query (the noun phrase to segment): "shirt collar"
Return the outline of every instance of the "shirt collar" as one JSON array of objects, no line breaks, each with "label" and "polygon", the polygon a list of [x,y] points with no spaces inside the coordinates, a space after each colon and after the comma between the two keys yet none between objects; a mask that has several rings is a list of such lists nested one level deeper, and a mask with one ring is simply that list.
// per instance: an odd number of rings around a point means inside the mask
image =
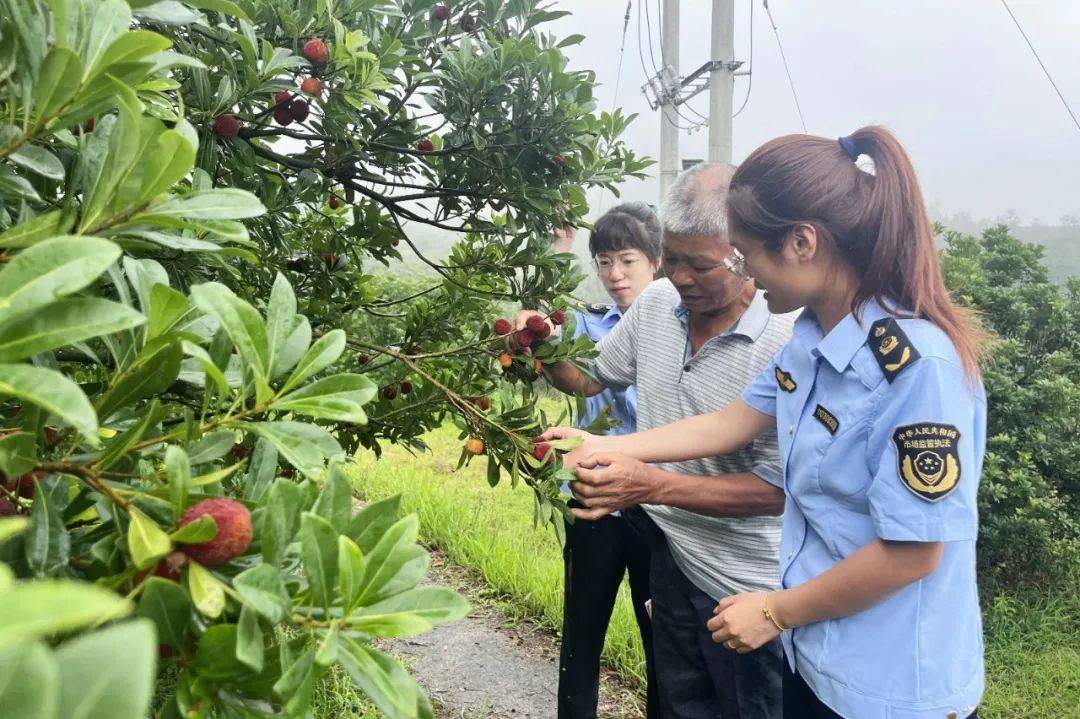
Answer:
[{"label": "shirt collar", "polygon": [[[735,324],[735,325],[720,336],[741,335],[753,342],[758,340],[767,326],[770,317],[770,313],[762,291],[757,291],[751,302]],[[688,331],[690,310],[680,301],[674,309],[674,314],[684,329]]]},{"label": "shirt collar", "polygon": [[850,312],[825,336],[821,338],[821,330],[813,313],[808,308],[804,313],[808,320],[812,321],[820,339],[811,351],[812,355],[824,357],[837,372],[843,372],[851,362],[859,348],[865,344],[870,325],[878,320],[894,315],[873,297],[861,306],[858,319]]},{"label": "shirt collar", "polygon": [[617,320],[622,319],[623,313],[617,304],[613,304],[609,310],[602,316],[601,321],[606,322],[612,319]]}]

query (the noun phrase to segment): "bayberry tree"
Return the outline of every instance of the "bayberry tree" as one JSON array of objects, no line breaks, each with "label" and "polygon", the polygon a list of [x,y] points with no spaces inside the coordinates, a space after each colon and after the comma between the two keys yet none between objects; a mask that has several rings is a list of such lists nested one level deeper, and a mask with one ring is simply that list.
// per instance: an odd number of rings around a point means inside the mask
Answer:
[{"label": "bayberry tree", "polygon": [[[556,322],[580,276],[565,256],[552,256],[544,238],[553,224],[580,221],[589,185],[610,186],[645,166],[616,139],[629,119],[593,111],[590,73],[569,71],[557,43],[538,28],[557,15],[528,1],[445,4],[367,0],[0,0],[0,507],[0,711],[4,716],[141,718],[154,697],[157,716],[211,717],[306,716],[319,677],[338,664],[388,717],[430,717],[430,703],[402,667],[372,645],[372,639],[415,634],[464,615],[467,605],[451,590],[417,586],[428,565],[413,516],[399,518],[395,500],[354,508],[347,459],[355,448],[395,441],[419,446],[419,433],[452,417],[463,429],[463,458],[486,453],[492,482],[502,471],[533,486],[542,517],[562,526],[556,491],[561,471],[530,439],[544,423],[530,389],[548,360],[587,355],[588,342],[555,342],[539,327],[528,330],[530,351],[509,353],[489,326],[500,300],[549,308]],[[431,270],[430,281],[402,292],[372,276],[371,264],[397,259],[406,250]],[[461,235],[446,257],[427,257],[412,236],[425,225]]]}]

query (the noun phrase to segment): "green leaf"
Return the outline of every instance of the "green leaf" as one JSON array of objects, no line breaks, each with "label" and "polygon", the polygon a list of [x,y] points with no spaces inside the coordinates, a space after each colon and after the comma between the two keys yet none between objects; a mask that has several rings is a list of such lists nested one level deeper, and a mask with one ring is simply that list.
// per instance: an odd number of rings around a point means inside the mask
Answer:
[{"label": "green leaf", "polygon": [[[337,441],[322,427],[304,423],[287,421],[245,424],[242,428],[272,442],[279,452],[291,465],[304,474],[311,477],[319,477],[323,474],[325,460],[342,456],[343,452]],[[0,366],[0,378],[2,378],[2,366]]]},{"label": "green leaf", "polygon": [[168,49],[172,44],[170,40],[156,33],[141,29],[136,29],[125,32],[118,37],[109,45],[88,77],[88,81],[99,75],[114,64],[135,62],[154,54]]},{"label": "green leaf", "polygon": [[316,514],[327,520],[337,533],[346,532],[351,516],[353,499],[352,488],[344,468],[340,463],[334,463],[330,470],[329,476],[312,510]]},{"label": "green leaf", "polygon": [[341,648],[339,624],[335,623],[324,634],[322,640],[319,645],[314,658],[316,664],[326,668],[330,667],[337,662],[338,654]]},{"label": "green leaf", "polygon": [[52,48],[38,70],[38,76],[34,84],[34,104],[37,118],[41,120],[53,117],[75,96],[81,84],[83,75],[83,66],[79,56],[69,48],[56,46]]},{"label": "green leaf", "polygon": [[275,367],[281,363],[277,358],[278,354],[283,350],[286,340],[298,321],[296,297],[291,286],[285,277],[279,271],[275,278],[267,308],[266,321],[269,354],[272,370],[269,376],[273,377],[279,374]]},{"label": "green leaf", "polygon": [[360,603],[366,605],[397,593],[414,587],[426,571],[428,564],[428,555],[416,542],[419,521],[415,515],[409,515],[399,520],[389,528],[367,557]]},{"label": "green leaf", "polygon": [[113,592],[92,584],[63,580],[40,580],[31,582],[16,583],[0,592],[0,650],[12,645],[71,631],[124,616],[131,611],[131,604]]},{"label": "green leaf", "polygon": [[[29,518],[16,516],[0,517],[0,544],[7,540],[24,532],[29,526],[30,522]],[[0,584],[0,591],[5,588]]]},{"label": "green leaf", "polygon": [[181,544],[197,544],[209,542],[217,535],[218,527],[216,521],[209,515],[203,515],[170,533],[169,537],[173,542]]},{"label": "green leaf", "polygon": [[0,396],[12,396],[42,408],[78,430],[89,444],[97,446],[99,442],[97,435],[98,426],[97,417],[91,405],[80,387],[58,371],[24,364],[0,364]]},{"label": "green leaf", "polygon": [[388,530],[399,520],[400,511],[401,495],[395,495],[388,498],[367,504],[352,518],[345,533],[354,540],[364,554],[370,553]]},{"label": "green leaf", "polygon": [[151,149],[143,171],[141,192],[131,204],[137,206],[152,200],[172,187],[189,173],[195,162],[196,149],[181,133],[174,130],[167,130],[159,135]]},{"label": "green leaf", "polygon": [[211,679],[227,679],[247,673],[247,669],[237,658],[237,624],[218,624],[208,628],[199,641],[196,651],[195,668],[199,675]]},{"label": "green leaf", "polygon": [[207,283],[191,287],[191,295],[195,303],[201,310],[217,319],[236,347],[247,365],[255,373],[257,384],[263,388],[263,393],[268,399],[269,391],[268,383],[270,358],[266,328],[258,312],[249,304],[238,297],[227,287],[219,283]]},{"label": "green leaf", "polygon": [[258,521],[262,555],[266,563],[275,566],[281,562],[285,549],[294,538],[299,525],[299,515],[301,508],[300,490],[297,485],[283,478],[279,478],[271,486],[268,492]]},{"label": "green leaf", "polygon": [[264,214],[266,209],[255,195],[247,191],[233,188],[218,188],[188,194],[184,196],[171,198],[163,203],[152,206],[143,213],[135,217],[136,221],[152,223],[155,218],[171,218],[195,220],[226,220],[250,218]]},{"label": "green leaf", "polygon": [[141,439],[149,428],[161,422],[168,413],[167,409],[163,408],[158,398],[154,398],[146,407],[141,408],[139,420],[109,442],[97,463],[98,469],[107,469],[124,456],[134,444]]},{"label": "green leaf", "polygon": [[153,692],[153,682],[156,675],[157,642],[153,623],[145,619],[135,619],[75,638],[61,646],[56,652],[60,667],[60,716],[83,719],[144,719],[148,713]]},{"label": "green leaf", "polygon": [[357,544],[342,534],[338,539],[339,587],[343,611],[343,615],[348,616],[359,600],[363,587],[363,578],[366,562],[362,552]]},{"label": "green leaf", "polygon": [[167,533],[136,507],[132,506],[130,510],[130,521],[127,535],[128,547],[135,565],[139,569],[148,569],[172,550],[172,543]]},{"label": "green leaf", "polygon": [[212,619],[219,617],[224,609],[225,603],[225,587],[213,574],[199,563],[193,561],[189,563],[188,574],[188,586],[193,601],[197,609],[206,616]]},{"label": "green leaf", "polygon": [[106,420],[123,407],[129,406],[140,400],[163,392],[176,381],[179,374],[182,358],[181,344],[176,337],[162,336],[145,346],[129,367],[112,379],[114,383],[98,400],[98,414]]},{"label": "green leaf", "polygon": [[178,446],[171,445],[166,448],[164,461],[168,483],[169,495],[174,508],[178,514],[185,510],[192,481],[190,460],[186,452]]},{"label": "green leaf", "polygon": [[278,453],[273,444],[263,438],[259,438],[256,442],[248,467],[247,475],[244,483],[244,498],[254,502],[259,502],[275,477],[278,464]]},{"label": "green leaf", "polygon": [[256,672],[262,671],[264,663],[264,644],[263,633],[259,625],[257,614],[246,605],[241,608],[239,620],[236,645],[236,659]]},{"label": "green leaf", "polygon": [[95,280],[121,256],[121,249],[114,243],[92,237],[58,237],[37,243],[18,254],[0,270],[0,312],[6,319],[52,302],[59,298],[79,291]]},{"label": "green leaf", "polygon": [[233,588],[240,596],[244,604],[258,613],[271,623],[279,625],[292,611],[291,600],[280,573],[276,567],[264,563],[242,572],[233,579]]},{"label": "green leaf", "polygon": [[129,6],[121,0],[100,0],[92,5],[93,10],[80,47],[83,63],[90,70],[88,77],[95,74],[113,41],[129,30],[132,18]]},{"label": "green leaf", "polygon": [[301,554],[314,602],[319,606],[327,608],[333,603],[337,582],[338,563],[337,550],[337,534],[331,524],[321,517],[310,512],[303,512],[301,520],[300,536],[301,546]]},{"label": "green leaf", "polygon": [[70,536],[63,519],[63,513],[68,501],[70,484],[67,479],[54,476],[46,476],[36,482],[30,529],[25,540],[25,548],[27,564],[34,575],[39,577],[57,575],[66,570],[70,555]]},{"label": "green leaf", "polygon": [[178,0],[159,0],[152,4],[143,6],[135,11],[135,15],[144,20],[171,25],[183,26],[198,23],[201,19],[199,13],[187,7]]},{"label": "green leaf", "polygon": [[187,4],[193,7],[208,10],[212,10],[250,22],[252,21],[239,6],[229,0],[186,0]]},{"label": "green leaf", "polygon": [[43,147],[26,144],[9,154],[9,158],[17,164],[34,173],[51,180],[63,180],[65,176],[64,166],[56,156]]},{"label": "green leaf", "polygon": [[140,313],[123,304],[95,297],[78,297],[64,299],[45,306],[30,315],[18,316],[0,323],[0,362],[10,362],[27,358],[37,354],[114,332],[125,330],[142,324],[146,319]]},{"label": "green leaf", "polygon": [[176,582],[152,576],[144,580],[137,610],[137,614],[154,622],[157,630],[158,641],[178,649],[184,646],[192,629],[192,603],[186,591]]},{"label": "green leaf", "polygon": [[375,637],[403,637],[425,632],[442,623],[458,620],[468,615],[471,606],[457,593],[447,587],[416,587],[361,609],[347,618],[349,628]]},{"label": "green leaf", "polygon": [[0,247],[11,248],[24,248],[46,239],[64,234],[72,226],[72,219],[70,214],[60,210],[53,210],[16,224],[9,228],[0,235]]},{"label": "green leaf", "polygon": [[33,433],[15,431],[0,438],[0,471],[11,477],[18,476],[30,472],[36,464],[36,438]]},{"label": "green leaf", "polygon": [[227,454],[235,442],[236,434],[232,431],[224,430],[206,434],[187,448],[190,464],[194,466],[218,460]]},{"label": "green leaf", "polygon": [[321,337],[311,346],[297,365],[283,387],[283,392],[299,384],[337,361],[344,350],[346,345],[346,336],[343,330],[334,329]]},{"label": "green leaf", "polygon": [[229,386],[226,377],[219,367],[215,364],[213,360],[205,349],[185,339],[181,344],[183,350],[186,355],[195,359],[202,368],[206,377],[213,381],[219,392],[223,396],[227,396],[229,392]]},{"label": "green leaf", "polygon": [[296,390],[274,402],[274,409],[289,411],[317,418],[365,425],[368,417],[361,407],[374,397],[377,390],[375,383],[365,376],[354,374],[338,374],[315,381]]},{"label": "green leaf", "polygon": [[151,290],[146,335],[147,341],[165,333],[187,313],[189,306],[188,298],[181,293],[164,284],[154,284]]},{"label": "green leaf", "polygon": [[0,653],[0,706],[4,711],[4,719],[57,719],[59,708],[59,666],[54,656],[42,642],[36,642]]},{"label": "green leaf", "polygon": [[433,715],[431,705],[423,691],[403,667],[394,659],[371,647],[346,638],[342,640],[344,651],[339,652],[339,662],[358,687],[388,719],[431,719]]}]

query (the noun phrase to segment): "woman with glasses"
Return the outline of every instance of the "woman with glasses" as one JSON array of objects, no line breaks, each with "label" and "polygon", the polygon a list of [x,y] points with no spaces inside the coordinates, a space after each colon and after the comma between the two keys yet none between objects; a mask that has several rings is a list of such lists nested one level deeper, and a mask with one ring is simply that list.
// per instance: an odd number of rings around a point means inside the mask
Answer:
[{"label": "woman with glasses", "polygon": [[[983,647],[975,571],[976,498],[985,445],[986,401],[978,366],[981,335],[969,316],[951,301],[943,281],[931,227],[911,163],[897,139],[879,127],[865,127],[839,141],[804,135],[783,136],[757,149],[734,174],[726,202],[732,243],[741,254],[728,267],[754,276],[774,314],[804,307],[792,337],[760,376],[728,408],[627,437],[591,437],[563,462],[579,461],[577,493],[588,506],[602,498],[605,476],[626,455],[643,462],[671,462],[730,452],[774,428],[779,434],[786,502],[780,553],[780,590],[744,593],[722,599],[708,623],[714,641],[742,655],[780,636],[787,664],[783,686],[785,719],[954,719],[975,716],[983,688]],[[575,429],[549,430],[549,438],[581,434]],[[861,155],[873,160],[872,174],[855,163]]]},{"label": "woman with glasses", "polygon": [[[652,666],[651,633],[645,603],[649,597],[649,550],[647,541],[630,522],[616,513],[596,521],[578,521],[568,526],[564,558],[564,613],[558,696],[559,719],[594,719],[597,715],[600,658],[610,617],[624,573],[628,574],[634,609],[646,654],[648,680],[647,717],[658,717]],[[574,312],[574,337],[586,334],[597,343],[612,330],[640,293],[651,283],[659,268],[660,226],[654,211],[642,202],[618,204],[597,220],[589,238],[589,250],[598,276],[613,303],[587,305],[587,312]],[[585,412],[577,418],[577,427],[587,427],[604,415],[615,422],[608,434],[623,434],[635,431],[635,389],[632,385],[625,390],[608,389],[585,399]],[[573,229],[557,230],[554,249],[568,252],[573,241]]]}]

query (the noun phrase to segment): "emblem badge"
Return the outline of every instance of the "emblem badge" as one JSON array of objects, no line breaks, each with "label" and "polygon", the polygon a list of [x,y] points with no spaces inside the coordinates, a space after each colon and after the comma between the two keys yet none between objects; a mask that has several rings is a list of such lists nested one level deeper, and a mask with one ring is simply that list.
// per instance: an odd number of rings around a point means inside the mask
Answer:
[{"label": "emblem badge", "polygon": [[777,366],[775,369],[775,375],[778,386],[784,391],[790,393],[794,392],[797,387],[797,385],[789,373],[784,371]]},{"label": "emblem badge", "polygon": [[869,338],[871,347],[877,347],[873,354],[889,383],[893,382],[897,375],[921,356],[915,348],[894,318],[885,318],[872,324]]},{"label": "emblem badge", "polygon": [[821,405],[819,404],[815,407],[814,416],[832,435],[835,435],[839,427],[839,421],[834,415]]},{"label": "emblem badge", "polygon": [[912,492],[926,501],[935,502],[950,493],[957,485],[961,476],[961,467],[958,447],[961,435],[958,429],[952,425],[926,422],[898,427],[894,430],[893,439],[897,453],[898,469],[901,481]]}]

